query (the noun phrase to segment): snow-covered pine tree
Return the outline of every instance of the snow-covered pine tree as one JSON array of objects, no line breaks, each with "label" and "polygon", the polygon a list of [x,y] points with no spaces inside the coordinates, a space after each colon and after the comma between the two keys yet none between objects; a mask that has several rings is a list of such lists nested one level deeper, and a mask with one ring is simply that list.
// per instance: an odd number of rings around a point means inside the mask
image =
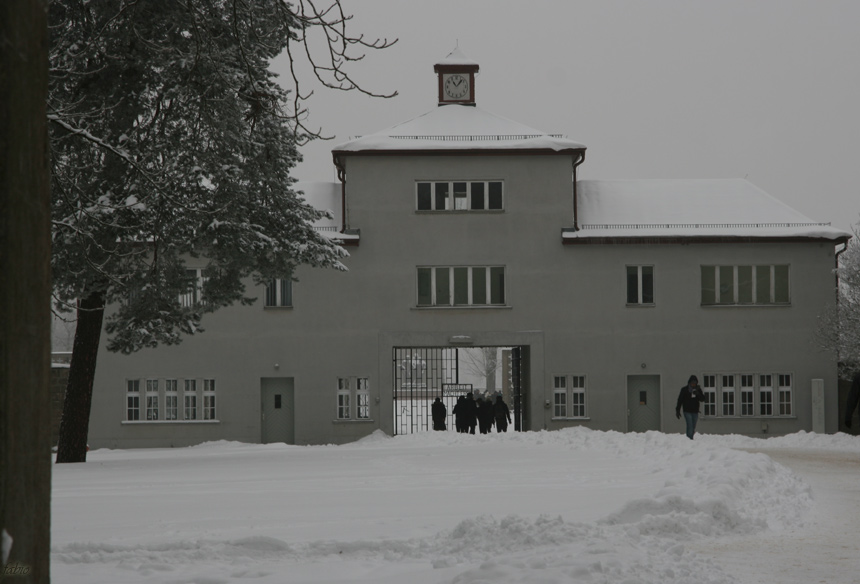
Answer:
[{"label": "snow-covered pine tree", "polygon": [[860,223],[853,229],[854,237],[849,241],[845,250],[840,254],[836,272],[838,280],[837,303],[833,309],[826,312],[820,317],[817,335],[820,346],[838,355],[840,374],[842,378],[851,379],[860,366],[860,240]]},{"label": "snow-covered pine tree", "polygon": [[[353,82],[344,69],[356,48],[379,49],[394,43],[349,37],[339,1],[321,11],[309,0],[291,4],[278,0],[104,0],[53,0],[48,13],[51,30],[49,107],[53,179],[53,279],[57,307],[76,309],[78,321],[60,431],[58,462],[85,461],[93,380],[105,306],[116,305],[104,323],[110,350],[130,353],[145,347],[179,343],[184,335],[200,333],[203,314],[234,303],[251,303],[243,282],[251,277],[256,284],[290,275],[298,264],[342,269],[343,250],[311,228],[321,214],[303,202],[291,188],[290,170],[300,157],[296,146],[319,135],[305,128],[306,113],[295,70],[290,93],[280,86],[268,65],[285,50],[293,64],[297,54],[306,55],[317,78],[326,86],[369,93]],[[204,258],[207,263],[200,277],[187,275],[186,258]],[[181,304],[179,296],[199,286],[199,302]],[[315,62],[313,55],[322,46],[323,62]],[[309,37],[316,30],[321,38],[314,43]]]}]

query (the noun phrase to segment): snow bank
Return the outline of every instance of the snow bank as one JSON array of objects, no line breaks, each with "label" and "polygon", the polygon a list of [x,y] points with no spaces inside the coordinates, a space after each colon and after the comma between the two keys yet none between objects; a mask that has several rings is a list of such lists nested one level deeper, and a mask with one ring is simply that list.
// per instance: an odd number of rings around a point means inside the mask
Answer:
[{"label": "snow bank", "polygon": [[[55,473],[55,542],[52,571],[64,582],[162,582],[168,572],[170,581],[229,582],[250,577],[262,584],[283,582],[286,572],[295,576],[290,582],[451,582],[460,584],[532,582],[677,583],[727,584],[737,581],[719,566],[690,551],[691,544],[800,527],[813,501],[809,486],[765,455],[735,449],[798,448],[860,451],[857,437],[802,434],[765,440],[733,436],[700,436],[693,442],[680,435],[602,433],[579,428],[553,432],[516,433],[470,436],[450,432],[391,437],[379,432],[345,446],[297,447],[212,443],[189,449],[93,452],[84,473],[58,466]],[[111,513],[109,492],[120,492],[148,511],[129,525]],[[177,505],[158,515],[167,498],[179,493],[204,499],[204,506]],[[69,520],[74,504],[88,523],[101,524],[85,532]],[[86,512],[87,501],[105,514]]]}]

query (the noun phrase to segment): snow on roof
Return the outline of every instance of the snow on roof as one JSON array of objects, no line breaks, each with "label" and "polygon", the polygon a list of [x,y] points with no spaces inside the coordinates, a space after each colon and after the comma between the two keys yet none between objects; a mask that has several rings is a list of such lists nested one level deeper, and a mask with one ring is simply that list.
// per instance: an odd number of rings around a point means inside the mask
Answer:
[{"label": "snow on roof", "polygon": [[470,59],[463,54],[457,46],[456,48],[443,59],[435,65],[440,65],[473,66],[477,67],[478,63]]},{"label": "snow on roof", "polygon": [[468,150],[540,150],[561,151],[585,149],[584,145],[557,135],[548,134],[525,125],[487,112],[477,106],[469,105],[449,104],[439,106],[422,115],[384,130],[343,143],[333,149],[334,155],[367,151],[423,151],[430,150],[445,151]]},{"label": "snow on roof", "polygon": [[565,231],[564,240],[582,240],[597,238],[721,237],[818,238],[834,240],[848,238],[851,234],[822,223],[815,222],[743,179],[677,179],[673,180],[585,180],[577,182],[578,215],[579,231]]}]

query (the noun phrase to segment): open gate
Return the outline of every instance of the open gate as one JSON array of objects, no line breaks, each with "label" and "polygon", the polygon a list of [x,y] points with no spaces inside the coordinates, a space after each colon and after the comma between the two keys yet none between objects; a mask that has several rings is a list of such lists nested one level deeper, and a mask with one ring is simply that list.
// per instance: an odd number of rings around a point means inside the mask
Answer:
[{"label": "open gate", "polygon": [[[455,432],[453,410],[458,398],[472,392],[475,384],[462,362],[470,351],[476,351],[484,348],[432,347],[394,347],[393,352],[393,389],[394,435],[432,431],[431,405],[437,397],[444,403],[447,413],[447,429]],[[500,348],[499,369],[502,386],[490,392],[502,394],[511,411],[513,431],[523,431],[523,395],[524,363],[522,347]]]}]

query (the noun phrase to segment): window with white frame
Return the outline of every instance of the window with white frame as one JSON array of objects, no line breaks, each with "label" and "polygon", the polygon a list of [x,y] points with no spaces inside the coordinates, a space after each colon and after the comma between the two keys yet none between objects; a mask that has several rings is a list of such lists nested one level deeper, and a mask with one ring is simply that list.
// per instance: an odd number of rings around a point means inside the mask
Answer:
[{"label": "window with white frame", "polygon": [[126,419],[129,421],[136,421],[140,420],[140,380],[136,379],[129,379],[127,382],[126,392],[127,404],[127,415]]},{"label": "window with white frame", "polygon": [[553,376],[553,418],[585,418],[587,413],[586,402],[586,380],[585,376],[574,375],[568,376]]},{"label": "window with white frame", "polygon": [[[791,416],[793,411],[792,374],[748,374],[709,374],[704,376],[703,388],[706,397],[705,408],[705,416],[716,416],[718,411],[720,417],[751,417],[757,415],[761,417]],[[775,388],[773,381],[778,382]]]},{"label": "window with white frame", "polygon": [[647,265],[626,265],[627,305],[649,305],[654,304],[654,267]]},{"label": "window with white frame", "polygon": [[215,379],[203,379],[203,420],[216,420],[216,408]]},{"label": "window with white frame", "polygon": [[716,416],[716,406],[717,402],[716,391],[716,375],[704,375],[702,382],[702,389],[704,397],[702,414],[705,416]]},{"label": "window with white frame", "polygon": [[197,420],[197,388],[195,379],[185,379],[183,396],[184,402],[184,420]]},{"label": "window with white frame", "polygon": [[417,267],[418,306],[505,306],[505,268],[501,266],[447,266],[443,267]]},{"label": "window with white frame", "polygon": [[741,416],[753,416],[755,412],[754,401],[755,392],[754,389],[754,375],[750,374],[742,374],[740,377],[740,390]]},{"label": "window with white frame", "polygon": [[723,416],[735,416],[735,375],[721,375],[721,391],[722,413]]},{"label": "window with white frame", "polygon": [[369,380],[367,377],[339,377],[337,385],[337,419],[342,420],[370,420],[370,403]]},{"label": "window with white frame", "polygon": [[790,305],[790,271],[788,265],[761,265],[729,266],[702,265],[701,270],[701,305]]},{"label": "window with white frame", "polygon": [[178,419],[178,379],[165,379],[165,420],[173,421]]},{"label": "window with white frame", "polygon": [[159,384],[157,379],[146,379],[146,419],[149,421],[154,421],[159,419]]},{"label": "window with white frame", "polygon": [[292,296],[292,280],[289,278],[275,279],[269,281],[266,288],[266,296],[265,307],[292,307],[293,303]]},{"label": "window with white frame", "polygon": [[504,210],[503,181],[422,181],[416,182],[416,210],[421,211],[500,211]]},{"label": "window with white frame", "polygon": [[788,416],[792,415],[792,376],[789,374],[778,374],[779,416]]},{"label": "window with white frame", "polygon": [[772,375],[768,374],[761,374],[759,377],[759,392],[760,414],[762,416],[773,416],[773,388]]}]

